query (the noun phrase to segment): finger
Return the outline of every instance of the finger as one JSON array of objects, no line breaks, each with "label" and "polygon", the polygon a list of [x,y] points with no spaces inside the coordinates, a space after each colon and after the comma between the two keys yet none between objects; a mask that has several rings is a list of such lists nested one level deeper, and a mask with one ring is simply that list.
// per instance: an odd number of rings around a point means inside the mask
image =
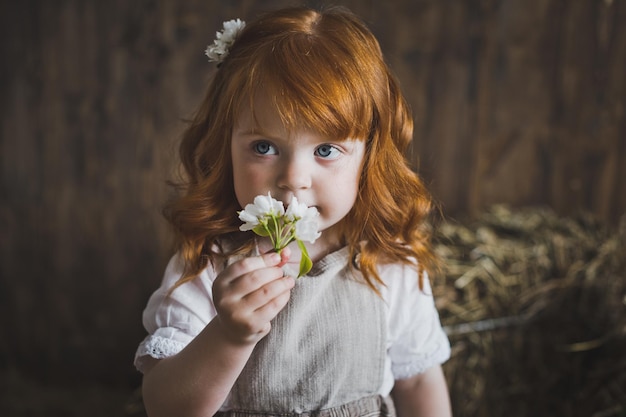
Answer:
[{"label": "finger", "polygon": [[281,252],[280,254],[281,258],[279,263],[280,264],[276,265],[281,267],[286,264],[291,256],[291,250],[289,247],[285,247]]},{"label": "finger", "polygon": [[282,276],[273,280],[272,280],[245,296],[241,301],[254,310],[256,310],[260,308],[281,294],[289,291],[294,287],[295,283],[294,278],[287,276]]},{"label": "finger", "polygon": [[289,288],[268,301],[257,309],[254,313],[258,320],[263,321],[269,322],[275,318],[278,314],[287,304],[290,298],[291,292]]},{"label": "finger", "polygon": [[242,275],[249,272],[260,269],[270,267],[277,266],[281,261],[281,255],[275,252],[271,252],[258,256],[254,256],[245,258],[235,263],[231,266],[238,275]]},{"label": "finger", "polygon": [[244,258],[236,262],[229,266],[223,271],[221,279],[224,283],[229,283],[248,273],[261,269],[276,266],[278,266],[281,261],[281,255],[275,252],[271,252],[262,255]]},{"label": "finger", "polygon": [[234,309],[225,311],[221,316],[221,320],[228,324],[230,330],[246,337],[264,332],[270,322],[284,307],[287,303],[290,297],[290,291],[295,284],[295,280],[290,277],[281,278],[267,285],[267,292],[265,289],[257,291],[257,293],[239,301]]},{"label": "finger", "polygon": [[[213,287],[214,293],[214,302],[218,310],[223,312],[239,310],[242,312],[249,311],[253,311],[273,297],[285,288],[293,286],[289,279],[282,284],[275,284],[265,287],[274,281],[283,279],[283,272],[281,268],[276,266],[254,270],[235,278],[230,277],[216,280]],[[251,293],[256,295],[250,298]]]},{"label": "finger", "polygon": [[230,282],[228,286],[229,289],[232,293],[237,294],[242,298],[246,298],[251,294],[260,290],[262,292],[266,291],[264,287],[276,280],[282,279],[284,275],[282,268],[276,266],[259,269],[245,274]]}]

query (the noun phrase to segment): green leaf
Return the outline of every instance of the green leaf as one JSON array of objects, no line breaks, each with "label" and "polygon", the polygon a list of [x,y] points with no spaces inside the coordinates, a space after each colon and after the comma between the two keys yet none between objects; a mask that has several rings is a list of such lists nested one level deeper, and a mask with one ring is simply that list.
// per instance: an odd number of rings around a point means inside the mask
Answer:
[{"label": "green leaf", "polygon": [[252,229],[254,233],[255,233],[260,236],[266,237],[269,236],[270,233],[268,231],[266,227],[265,227],[261,224],[259,224]]},{"label": "green leaf", "polygon": [[313,264],[308,254],[306,247],[302,241],[298,240],[297,239],[297,243],[301,251],[300,268],[298,278],[302,276],[307,274],[311,269]]}]

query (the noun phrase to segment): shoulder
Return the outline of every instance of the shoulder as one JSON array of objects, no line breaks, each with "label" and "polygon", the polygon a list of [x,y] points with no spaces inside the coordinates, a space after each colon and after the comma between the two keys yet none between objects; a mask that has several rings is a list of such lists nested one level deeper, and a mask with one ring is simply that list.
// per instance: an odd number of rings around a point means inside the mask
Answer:
[{"label": "shoulder", "polygon": [[388,294],[389,298],[405,296],[416,297],[416,296],[432,298],[432,292],[427,272],[423,270],[423,285],[420,289],[420,276],[418,264],[407,264],[392,263],[388,264],[383,264],[378,266],[378,272],[384,284],[382,292]]},{"label": "shoulder", "polygon": [[380,288],[381,295],[385,302],[387,308],[389,324],[392,332],[401,332],[408,326],[412,326],[417,321],[423,320],[428,321],[438,318],[435,302],[428,276],[424,271],[423,284],[420,288],[419,274],[416,266],[396,264],[379,266],[379,273],[385,285]]}]

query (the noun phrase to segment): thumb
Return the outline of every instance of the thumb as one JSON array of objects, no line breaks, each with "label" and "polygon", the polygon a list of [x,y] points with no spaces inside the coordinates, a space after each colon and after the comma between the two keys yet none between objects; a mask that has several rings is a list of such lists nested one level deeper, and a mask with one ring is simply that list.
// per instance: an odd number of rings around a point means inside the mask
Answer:
[{"label": "thumb", "polygon": [[288,247],[284,247],[286,248],[283,248],[280,254],[280,263],[276,266],[282,266],[286,264],[290,258],[291,256],[291,249]]}]

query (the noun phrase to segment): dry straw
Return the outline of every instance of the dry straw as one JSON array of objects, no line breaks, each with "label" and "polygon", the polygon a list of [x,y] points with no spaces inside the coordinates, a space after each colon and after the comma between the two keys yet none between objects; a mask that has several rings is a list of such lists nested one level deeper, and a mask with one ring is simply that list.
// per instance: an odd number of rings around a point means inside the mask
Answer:
[{"label": "dry straw", "polygon": [[612,229],[585,215],[569,218],[559,217],[549,210],[532,208],[514,211],[498,205],[471,223],[463,224],[448,221],[440,225],[436,238],[437,251],[445,261],[445,278],[434,279],[441,318],[453,344],[453,357],[444,367],[449,381],[455,416],[485,417],[490,416],[580,416],[591,417],[626,416],[626,215],[618,226]]}]

